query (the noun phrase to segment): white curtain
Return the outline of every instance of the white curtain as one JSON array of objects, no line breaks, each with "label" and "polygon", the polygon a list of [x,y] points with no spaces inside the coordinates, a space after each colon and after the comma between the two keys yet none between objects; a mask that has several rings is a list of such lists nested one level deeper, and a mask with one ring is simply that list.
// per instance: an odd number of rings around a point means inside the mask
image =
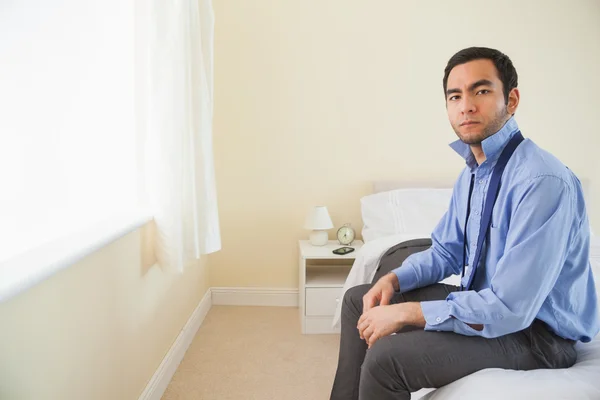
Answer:
[{"label": "white curtain", "polygon": [[137,82],[146,87],[136,92],[145,96],[143,109],[146,117],[141,129],[143,180],[142,197],[153,212],[157,229],[155,250],[158,262],[162,265],[174,267],[181,271],[191,261],[205,254],[220,250],[221,246],[213,157],[212,130],[213,106],[213,45],[214,17],[211,0],[152,0],[146,18],[137,21],[144,24],[148,40],[139,42],[146,49],[142,51],[142,63],[147,65],[145,78]]}]

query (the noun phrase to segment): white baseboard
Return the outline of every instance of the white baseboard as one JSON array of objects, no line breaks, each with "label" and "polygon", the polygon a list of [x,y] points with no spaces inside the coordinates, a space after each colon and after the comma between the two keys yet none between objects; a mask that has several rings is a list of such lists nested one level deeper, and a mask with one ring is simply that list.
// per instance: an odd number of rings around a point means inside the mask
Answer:
[{"label": "white baseboard", "polygon": [[298,289],[250,288],[216,287],[208,289],[205,295],[190,317],[149,382],[144,391],[140,396],[138,400],[160,400],[208,312],[213,305],[267,306],[277,306],[298,307]]},{"label": "white baseboard", "polygon": [[298,289],[293,288],[287,289],[265,288],[247,288],[225,287],[211,287],[212,305],[228,305],[251,306],[273,306],[298,307]]},{"label": "white baseboard", "polygon": [[211,290],[210,287],[190,317],[149,382],[144,391],[140,396],[138,400],[160,400],[196,334],[204,319],[211,307]]}]

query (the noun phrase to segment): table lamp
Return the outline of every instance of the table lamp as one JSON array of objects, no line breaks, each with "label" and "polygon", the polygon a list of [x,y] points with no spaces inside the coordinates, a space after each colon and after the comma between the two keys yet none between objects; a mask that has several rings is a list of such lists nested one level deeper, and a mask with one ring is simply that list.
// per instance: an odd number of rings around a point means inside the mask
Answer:
[{"label": "table lamp", "polygon": [[334,227],[326,206],[315,206],[308,213],[304,227],[311,230],[309,237],[311,244],[315,246],[322,246],[327,244],[328,240],[328,234],[326,230],[330,229]]}]

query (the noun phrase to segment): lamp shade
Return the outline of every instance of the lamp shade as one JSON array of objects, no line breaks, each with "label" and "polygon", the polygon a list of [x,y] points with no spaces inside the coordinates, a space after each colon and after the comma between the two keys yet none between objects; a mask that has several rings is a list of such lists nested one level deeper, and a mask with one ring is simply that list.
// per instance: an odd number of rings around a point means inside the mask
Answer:
[{"label": "lamp shade", "polygon": [[304,227],[307,229],[316,230],[324,230],[334,228],[333,223],[330,217],[326,206],[314,206],[309,212],[306,219]]}]

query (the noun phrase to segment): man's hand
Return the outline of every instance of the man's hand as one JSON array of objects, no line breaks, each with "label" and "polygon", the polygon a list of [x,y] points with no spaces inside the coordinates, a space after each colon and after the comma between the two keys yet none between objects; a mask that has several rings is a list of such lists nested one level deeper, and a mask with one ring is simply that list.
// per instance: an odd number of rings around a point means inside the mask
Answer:
[{"label": "man's hand", "polygon": [[399,286],[397,276],[392,272],[380,278],[375,284],[363,297],[363,314],[372,308],[378,305],[388,305],[395,291],[399,290]]},{"label": "man's hand", "polygon": [[357,327],[360,337],[366,341],[369,348],[380,338],[396,332],[406,325],[411,325],[421,327],[425,327],[425,321],[420,304],[415,301],[410,303],[402,303],[391,305],[385,305],[372,308],[362,314],[358,322]]}]

